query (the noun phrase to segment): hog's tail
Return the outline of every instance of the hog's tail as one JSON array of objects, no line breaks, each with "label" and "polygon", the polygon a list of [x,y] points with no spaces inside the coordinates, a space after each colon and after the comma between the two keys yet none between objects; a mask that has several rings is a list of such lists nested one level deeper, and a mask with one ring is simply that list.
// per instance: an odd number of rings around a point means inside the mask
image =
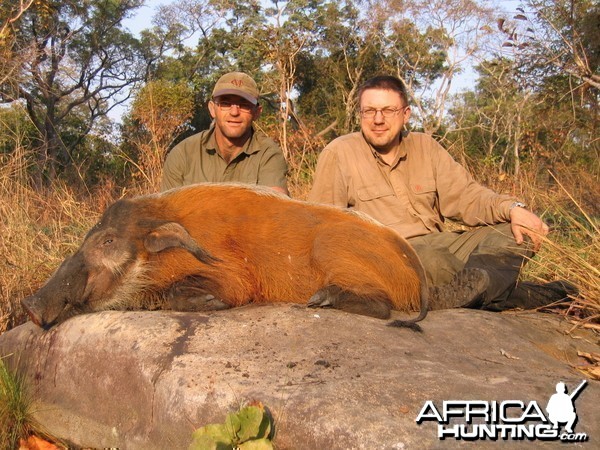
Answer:
[{"label": "hog's tail", "polygon": [[413,251],[408,256],[420,280],[420,313],[416,318],[405,320],[395,320],[389,323],[387,326],[408,328],[418,332],[422,332],[422,328],[417,324],[427,316],[429,307],[429,289],[426,274],[423,266],[417,254]]}]

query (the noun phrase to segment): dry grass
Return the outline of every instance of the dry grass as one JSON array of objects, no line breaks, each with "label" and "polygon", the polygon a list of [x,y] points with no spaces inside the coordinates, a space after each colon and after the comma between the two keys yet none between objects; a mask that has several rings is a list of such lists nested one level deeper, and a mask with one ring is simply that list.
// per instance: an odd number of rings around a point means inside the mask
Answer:
[{"label": "dry grass", "polygon": [[[97,189],[92,196],[83,198],[66,185],[59,184],[44,192],[37,192],[30,188],[27,179],[28,155],[21,149],[0,161],[0,214],[2,226],[0,241],[0,334],[26,320],[19,303],[21,299],[37,290],[59,265],[62,260],[79,246],[85,234],[95,222],[105,207],[125,192],[110,184]],[[539,178],[539,167],[524,167],[531,172],[516,178],[500,176],[490,167],[478,166],[471,169],[482,182],[500,192],[513,193],[528,202],[554,228],[542,250],[526,267],[523,278],[542,282],[560,279],[570,280],[579,288],[581,295],[568,305],[554,310],[584,326],[600,327],[600,246],[598,234],[598,209],[600,193],[589,188],[598,186],[598,177],[583,168],[563,167],[555,179],[547,175]],[[295,198],[306,198],[309,189],[317,154],[313,148],[300,147],[297,160],[291,164],[290,190]],[[127,193],[131,195],[148,191],[142,186],[137,186]]]},{"label": "dry grass", "polygon": [[[600,330],[600,218],[587,212],[580,201],[573,197],[557,177],[553,176],[562,196],[551,191],[538,193],[546,208],[545,219],[552,224],[552,230],[540,252],[528,265],[526,275],[530,278],[541,282],[549,280],[568,280],[577,286],[579,293],[568,304],[558,305],[558,309],[577,325]],[[597,181],[589,186],[597,186]],[[596,196],[596,205],[600,198]]]},{"label": "dry grass", "polygon": [[555,163],[550,167],[533,162],[523,165],[521,176],[515,178],[505,174],[499,174],[496,168],[487,166],[478,161],[469,160],[465,162],[481,182],[497,192],[509,193],[523,199],[551,227],[551,231],[538,254],[526,265],[522,275],[523,279],[542,283],[548,281],[567,280],[578,288],[579,294],[570,302],[544,309],[561,314],[578,325],[600,330],[600,237],[598,232],[600,227],[600,165],[585,167]]},{"label": "dry grass", "polygon": [[19,304],[20,300],[40,287],[67,255],[76,249],[82,238],[98,216],[97,211],[98,201],[93,204],[76,199],[74,191],[63,185],[58,185],[46,192],[40,193],[30,188],[27,182],[27,155],[21,149],[12,155],[3,157],[0,163],[0,213],[2,228],[0,243],[0,334],[24,321],[23,313]]}]

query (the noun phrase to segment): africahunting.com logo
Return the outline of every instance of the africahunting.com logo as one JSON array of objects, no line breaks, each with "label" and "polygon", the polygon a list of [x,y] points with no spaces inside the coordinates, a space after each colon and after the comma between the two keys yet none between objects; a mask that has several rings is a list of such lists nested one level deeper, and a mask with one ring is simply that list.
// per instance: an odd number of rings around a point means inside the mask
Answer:
[{"label": "africahunting.com logo", "polygon": [[577,421],[577,416],[574,401],[588,382],[584,380],[568,395],[566,384],[562,382],[556,383],[556,392],[550,397],[544,412],[536,401],[525,402],[518,400],[497,401],[465,400],[444,400],[439,408],[433,401],[426,401],[416,419],[417,424],[437,422],[437,435],[440,440],[451,439],[472,441],[477,440],[558,440],[566,442],[583,442],[588,440],[587,433],[575,433],[574,428]]}]

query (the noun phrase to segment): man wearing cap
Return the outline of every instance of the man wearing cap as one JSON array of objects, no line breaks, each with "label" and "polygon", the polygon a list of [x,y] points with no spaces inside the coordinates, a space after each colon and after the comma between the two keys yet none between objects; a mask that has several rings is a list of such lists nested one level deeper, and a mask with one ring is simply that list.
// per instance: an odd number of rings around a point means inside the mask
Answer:
[{"label": "man wearing cap", "polygon": [[286,178],[287,164],[280,148],[275,142],[263,133],[253,129],[252,124],[261,114],[262,108],[259,103],[259,92],[255,81],[243,72],[232,72],[224,75],[218,80],[213,90],[212,97],[208,104],[209,111],[213,121],[211,127],[184,140],[178,144],[169,152],[164,165],[161,190],[202,182],[235,182],[268,186],[279,192],[289,195]]}]

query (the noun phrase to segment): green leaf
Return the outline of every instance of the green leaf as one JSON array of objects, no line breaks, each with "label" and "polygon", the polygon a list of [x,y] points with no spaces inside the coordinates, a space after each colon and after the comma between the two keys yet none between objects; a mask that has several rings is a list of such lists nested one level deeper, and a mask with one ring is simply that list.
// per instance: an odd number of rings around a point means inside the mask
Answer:
[{"label": "green leaf", "polygon": [[192,442],[189,447],[189,450],[218,450],[216,442],[208,435],[202,434],[196,435],[196,432],[194,432],[195,437],[194,437]]},{"label": "green leaf", "polygon": [[240,410],[237,415],[241,426],[238,434],[239,442],[244,442],[252,439],[268,437],[271,427],[269,418],[262,407],[255,406],[249,406]]},{"label": "green leaf", "polygon": [[224,426],[225,426],[229,433],[232,438],[232,443],[237,443],[240,441],[239,436],[239,432],[242,426],[240,422],[240,419],[238,415],[239,411],[234,413],[229,413],[226,418]]},{"label": "green leaf", "polygon": [[226,424],[210,424],[194,431],[192,435],[193,439],[192,443],[189,448],[189,450],[220,450],[233,449],[233,436]]},{"label": "green leaf", "polygon": [[242,443],[238,447],[239,450],[273,450],[273,446],[270,440],[266,439],[256,439],[258,440],[253,440]]},{"label": "green leaf", "polygon": [[266,412],[261,403],[257,406],[248,406],[234,413],[228,413],[224,424],[213,424],[197,429],[192,435],[193,441],[189,448],[191,450],[231,450],[235,448],[255,450],[268,450],[273,448],[269,438],[272,428],[270,415]]}]

